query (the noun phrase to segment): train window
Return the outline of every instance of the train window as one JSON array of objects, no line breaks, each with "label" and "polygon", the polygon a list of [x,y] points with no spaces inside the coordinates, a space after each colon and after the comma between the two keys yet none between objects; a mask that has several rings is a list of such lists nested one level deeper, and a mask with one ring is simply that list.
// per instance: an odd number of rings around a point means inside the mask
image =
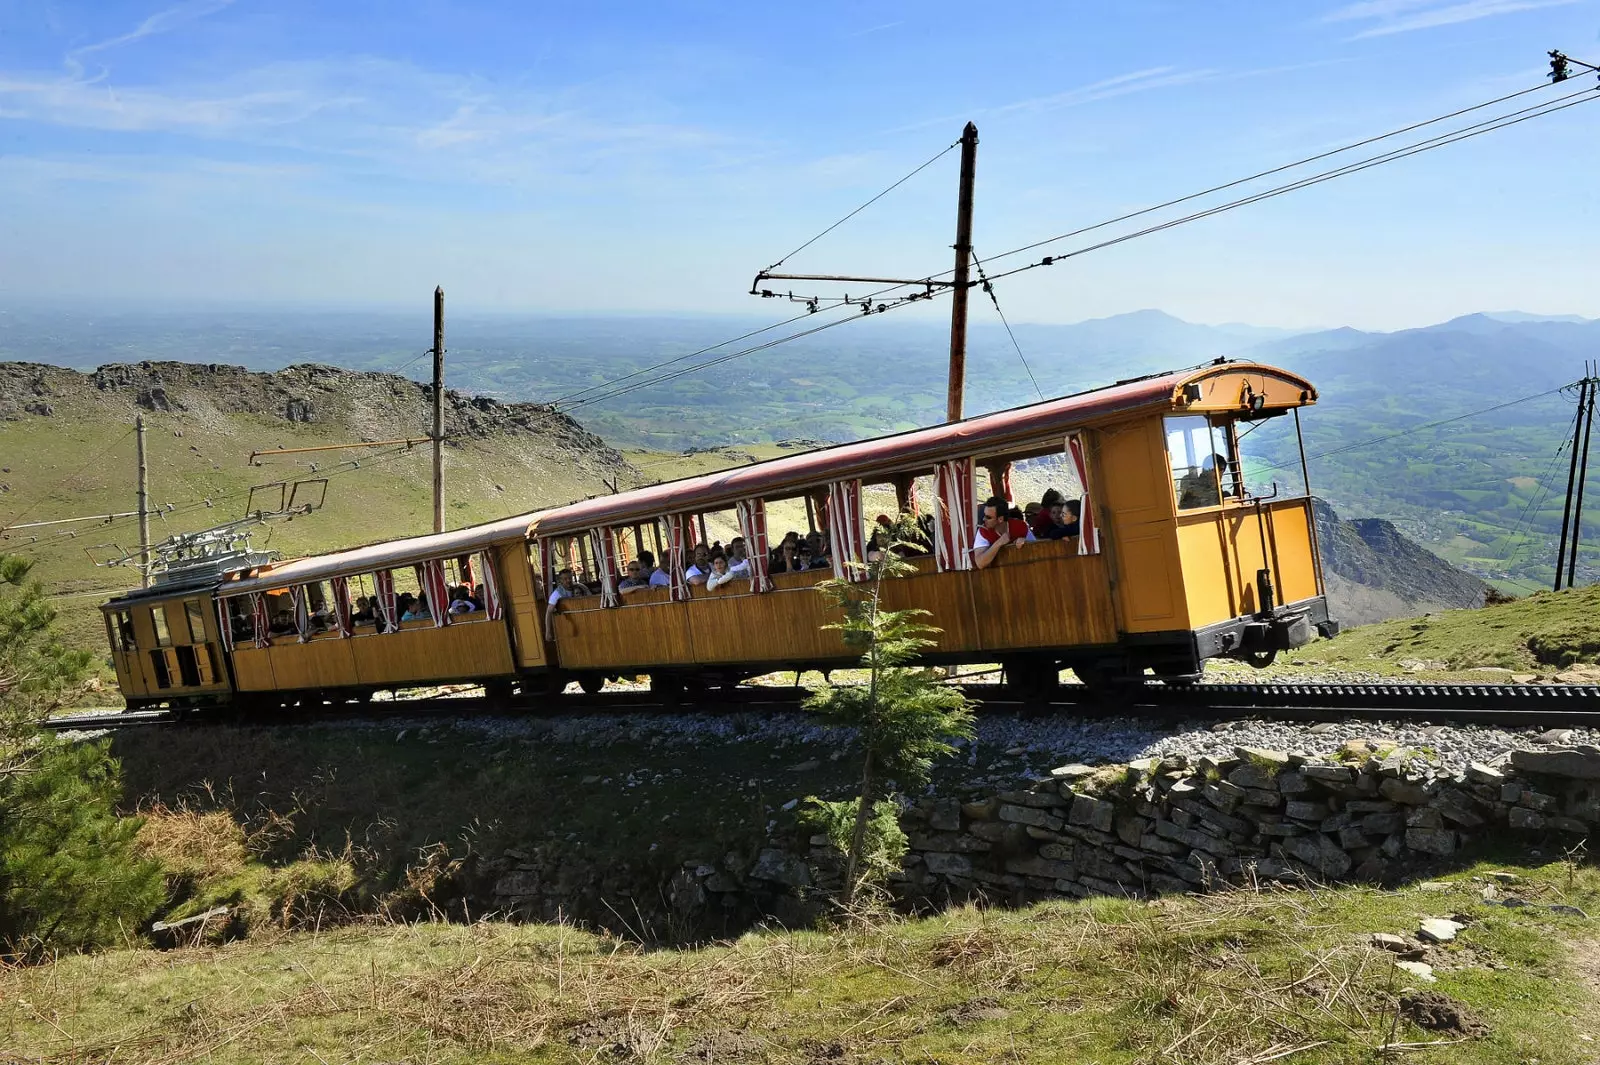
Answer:
[{"label": "train window", "polygon": [[176,648],[176,656],[179,669],[181,685],[185,687],[198,687],[201,683],[195,647],[186,645]]},{"label": "train window", "polygon": [[130,611],[117,611],[114,615],[114,622],[116,630],[116,637],[112,646],[119,646],[121,651],[130,652],[136,649],[135,631]]},{"label": "train window", "polygon": [[150,654],[153,670],[153,676],[157,688],[164,689],[171,687],[172,680],[165,652],[158,650],[152,650]]},{"label": "train window", "polygon": [[172,640],[165,606],[153,606],[150,611],[156,637],[156,646],[161,647],[171,647]]},{"label": "train window", "polygon": [[195,644],[201,644],[206,643],[204,624],[204,610],[201,600],[196,599],[184,601],[184,606],[191,642]]},{"label": "train window", "polygon": [[1213,425],[1208,417],[1197,415],[1166,417],[1165,426],[1170,467],[1179,510],[1220,505],[1224,477],[1231,488],[1237,481],[1231,474],[1231,442],[1225,425]]},{"label": "train window", "polygon": [[252,613],[251,596],[237,596],[223,600],[227,605],[228,620],[231,634],[237,646],[254,639],[254,621]]}]

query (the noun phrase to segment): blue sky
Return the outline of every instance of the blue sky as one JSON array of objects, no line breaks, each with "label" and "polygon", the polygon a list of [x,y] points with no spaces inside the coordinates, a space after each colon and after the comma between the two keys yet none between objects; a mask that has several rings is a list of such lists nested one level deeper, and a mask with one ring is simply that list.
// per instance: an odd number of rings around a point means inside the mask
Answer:
[{"label": "blue sky", "polygon": [[[1355,0],[868,4],[308,2],[294,0],[0,0],[0,298],[350,305],[421,303],[440,282],[455,306],[503,310],[765,313],[779,310],[745,295],[751,274],[952,141],[968,118],[980,126],[975,247],[993,252],[1538,82],[1552,46],[1600,63],[1600,0]],[[1024,276],[1000,291],[1014,320],[1069,321],[1155,306],[1195,321],[1397,328],[1481,309],[1600,315],[1600,291],[1583,251],[1600,237],[1594,189],[1600,107],[1585,107]],[[798,270],[918,275],[949,265],[956,161],[953,153],[789,265]]]}]

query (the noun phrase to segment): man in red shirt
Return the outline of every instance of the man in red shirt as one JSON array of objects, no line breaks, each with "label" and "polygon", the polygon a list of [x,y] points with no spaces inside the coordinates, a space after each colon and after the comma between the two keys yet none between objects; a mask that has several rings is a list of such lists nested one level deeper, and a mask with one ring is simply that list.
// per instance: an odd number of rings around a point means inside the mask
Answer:
[{"label": "man in red shirt", "polygon": [[977,531],[972,548],[975,567],[979,569],[985,568],[992,563],[1006,544],[1022,545],[1028,537],[1027,523],[1021,519],[1010,519],[1006,516],[1009,505],[1003,497],[995,496],[986,501],[983,508],[983,520]]}]

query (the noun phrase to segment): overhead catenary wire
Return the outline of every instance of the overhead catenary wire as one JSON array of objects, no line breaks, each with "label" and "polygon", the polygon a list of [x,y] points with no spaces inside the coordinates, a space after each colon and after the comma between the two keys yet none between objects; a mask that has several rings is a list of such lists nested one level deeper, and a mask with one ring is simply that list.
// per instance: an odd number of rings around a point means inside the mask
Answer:
[{"label": "overhead catenary wire", "polygon": [[117,438],[63,478],[59,478],[48,487],[8,522],[0,527],[0,533],[3,533],[30,515],[60,488],[69,483],[91,466],[103,459],[113,450],[135,434],[137,428],[129,428],[123,435]]},{"label": "overhead catenary wire", "polygon": [[[1586,89],[1507,113],[1234,200],[1199,211],[990,276],[990,284],[1018,274],[1252,204],[1501,129],[1600,98],[1595,89]],[[1502,103],[1548,87],[1544,83],[1369,138],[1159,205],[983,258],[984,264],[1148,213],[1286,170]],[[911,286],[895,285],[873,292],[860,301],[862,314],[727,354],[653,378],[637,379],[644,370],[628,376],[633,381],[624,387],[592,386],[571,409],[611,399],[786,343],[869,313],[880,313],[940,294],[931,292],[890,298],[874,307],[872,301]],[[952,270],[929,274],[928,279],[944,277]]]},{"label": "overhead catenary wire", "polygon": [[973,249],[972,256],[973,264],[977,269],[982,290],[988,295],[997,314],[1040,401],[1044,401],[1045,397],[1007,319],[1000,305],[992,283],[985,273],[982,262]]}]

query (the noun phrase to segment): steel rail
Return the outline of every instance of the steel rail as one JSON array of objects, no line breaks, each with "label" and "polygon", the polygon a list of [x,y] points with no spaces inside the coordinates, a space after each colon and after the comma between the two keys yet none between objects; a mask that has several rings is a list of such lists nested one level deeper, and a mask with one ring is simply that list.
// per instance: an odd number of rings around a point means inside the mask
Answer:
[{"label": "steel rail", "polygon": [[[1036,694],[1024,694],[998,684],[965,685],[964,690],[984,708],[1039,714],[1086,714],[1148,717],[1234,719],[1253,717],[1313,721],[1352,719],[1525,727],[1600,727],[1600,685],[1381,683],[1366,684],[1270,683],[1266,684],[1197,684],[1189,687],[1131,686],[1123,692],[1093,690],[1075,684]],[[740,713],[759,708],[794,709],[808,692],[793,686],[742,686],[678,694],[633,690],[590,694],[524,695],[497,705],[477,696],[450,695],[366,702],[352,700],[265,708],[223,707],[59,716],[40,723],[54,731],[115,729],[152,725],[231,723],[250,725],[303,725],[319,721],[459,715],[558,713],[563,715],[644,712]]]}]

